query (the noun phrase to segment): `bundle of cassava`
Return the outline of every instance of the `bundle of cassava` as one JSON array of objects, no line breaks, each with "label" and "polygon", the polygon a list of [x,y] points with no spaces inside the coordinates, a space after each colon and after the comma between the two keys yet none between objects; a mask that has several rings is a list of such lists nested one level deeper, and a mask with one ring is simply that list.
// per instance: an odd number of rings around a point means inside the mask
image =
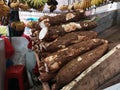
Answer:
[{"label": "bundle of cassava", "polygon": [[43,84],[44,89],[45,87],[49,90],[59,90],[64,86],[69,83],[73,80],[85,70],[94,63],[101,57],[105,54],[108,48],[108,41],[97,37],[97,32],[93,31],[95,30],[93,29],[97,27],[97,23],[94,21],[83,21],[83,19],[86,19],[85,12],[83,11],[78,11],[74,12],[70,12],[54,16],[46,16],[40,17],[39,22],[35,23],[31,26],[32,28],[32,34],[33,50],[37,53],[36,55],[37,61],[39,61],[38,65],[39,69],[40,76],[38,78]]}]

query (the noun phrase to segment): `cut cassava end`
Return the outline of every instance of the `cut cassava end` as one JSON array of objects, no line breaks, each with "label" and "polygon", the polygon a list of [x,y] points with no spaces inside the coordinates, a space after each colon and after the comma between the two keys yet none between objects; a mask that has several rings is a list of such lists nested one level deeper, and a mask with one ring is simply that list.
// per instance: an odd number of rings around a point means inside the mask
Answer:
[{"label": "cut cassava end", "polygon": [[[92,39],[90,40],[84,41],[70,46],[64,49],[62,49],[57,52],[53,53],[49,56],[44,59],[43,62],[44,60],[44,65],[46,65],[48,69],[48,72],[54,72],[58,71],[61,67],[67,63],[72,59],[92,49],[93,49],[102,44],[106,41],[102,39]],[[44,71],[46,70],[42,70],[40,71]]]},{"label": "cut cassava end", "polygon": [[51,26],[57,25],[69,22],[75,22],[85,19],[86,15],[85,17],[85,12],[83,11],[77,11],[75,12],[70,12],[58,15],[54,16],[44,16],[39,19],[40,22],[44,20],[45,21],[48,23],[49,23],[50,27]]},{"label": "cut cassava end", "polygon": [[46,51],[49,52],[54,52],[61,49],[66,48],[66,47],[76,43],[80,43],[79,42],[94,38],[98,37],[97,36],[97,32],[93,31],[77,31],[79,32],[75,32],[69,33],[67,34],[62,37],[59,37],[51,43],[49,45],[48,43],[48,47],[46,44]]},{"label": "cut cassava end", "polygon": [[48,31],[46,35],[43,40],[46,41],[52,41],[59,37],[60,36],[64,36],[66,34],[70,32],[79,31],[90,30],[96,27],[97,27],[97,26],[96,22],[81,22],[79,23],[73,22],[70,23],[56,26],[48,27]]},{"label": "cut cassava end", "polygon": [[43,82],[47,82],[52,79],[56,76],[56,73],[50,73],[44,72],[40,72],[39,80]]},{"label": "cut cassava end", "polygon": [[53,85],[52,90],[58,90],[70,82],[74,79],[81,73],[95,62],[101,57],[102,57],[107,50],[108,48],[108,43],[105,42],[103,45],[99,46],[92,50],[82,55],[75,59],[74,59],[65,65],[58,73],[56,77],[56,83]]}]

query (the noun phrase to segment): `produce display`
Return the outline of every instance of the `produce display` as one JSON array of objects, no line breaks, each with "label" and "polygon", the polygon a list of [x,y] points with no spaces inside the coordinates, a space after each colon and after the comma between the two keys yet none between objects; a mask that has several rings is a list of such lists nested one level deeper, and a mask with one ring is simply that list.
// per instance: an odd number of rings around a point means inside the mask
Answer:
[{"label": "produce display", "polygon": [[88,9],[102,5],[115,2],[118,2],[120,0],[81,0],[78,2],[76,2],[72,4],[68,5],[63,5],[58,8],[62,11],[71,10],[84,10]]},{"label": "produce display", "polygon": [[[51,72],[55,72],[58,71],[58,70],[72,59],[90,50],[95,48],[103,43],[103,40],[99,39],[101,40],[97,39],[90,39],[92,40],[88,40],[81,42],[77,43],[67,47],[67,48],[59,50],[60,51],[51,54],[43,60],[44,65],[45,66],[42,66],[38,69],[41,71]],[[44,67],[44,71],[43,68],[43,67]]]},{"label": "produce display", "polygon": [[[7,6],[6,2],[3,1],[5,0],[0,0],[0,17],[3,16],[7,16],[8,14],[9,12],[10,14],[10,8],[17,10],[20,8],[23,10],[29,10],[33,8],[34,9],[39,11],[43,11],[43,10],[45,6],[45,4],[47,4],[50,11],[51,12],[52,12],[57,9],[58,2],[56,1],[58,0],[10,0],[10,1]],[[61,11],[72,10],[87,10],[85,9],[90,8],[94,6],[98,6],[102,4],[117,2],[119,2],[119,0],[81,0],[81,1],[73,3],[74,4],[68,5],[64,5],[59,7],[59,8]],[[64,19],[63,21],[65,21]],[[51,24],[53,24],[52,22]]]},{"label": "produce display", "polygon": [[[33,48],[32,48],[36,53],[37,59],[39,62],[39,64],[38,64],[40,76],[38,77],[41,82],[45,82],[47,83],[46,88],[49,88],[49,90],[60,90],[61,88],[73,80],[80,74],[90,66],[94,63],[101,57],[104,55],[108,48],[108,41],[97,37],[97,32],[93,31],[94,28],[97,27],[97,23],[94,21],[88,20],[84,20],[88,17],[84,14],[85,12],[83,11],[79,11],[75,12],[70,12],[54,16],[46,16],[40,17],[39,21],[30,25],[29,25],[32,29],[32,42]],[[69,17],[70,15],[69,19],[66,19],[67,14]],[[43,87],[45,88],[44,84]]]},{"label": "produce display", "polygon": [[9,5],[8,7],[3,0],[0,0],[0,17],[5,16],[7,16],[10,11]]},{"label": "produce display", "polygon": [[32,8],[38,10],[39,11],[43,11],[45,4],[47,3],[49,7],[51,13],[52,12],[55,10],[56,10],[58,3],[56,0],[10,0],[10,6],[12,9],[21,8],[23,10],[28,10]]},{"label": "produce display", "polygon": [[47,22],[49,26],[59,25],[65,23],[71,22],[75,22],[85,19],[85,14],[83,10],[78,10],[80,11],[73,12],[69,12],[55,16],[46,16],[40,17],[39,21],[41,22],[42,20],[42,24],[43,23]]},{"label": "produce display", "polygon": [[52,87],[52,90],[58,90],[64,86],[65,85],[72,81],[74,79],[82,72],[90,66],[95,62],[105,53],[108,48],[108,43],[106,40],[103,44],[92,50],[72,60],[63,67],[58,73],[55,78],[55,83]]},{"label": "produce display", "polygon": [[[42,17],[39,18],[38,22],[32,22],[28,23],[28,27],[31,28],[32,36],[31,34],[32,40],[32,50],[35,51],[36,56],[38,63],[39,72],[40,76],[38,77],[42,84],[44,90],[59,90],[73,80],[85,70],[89,67],[94,63],[107,52],[108,48],[108,41],[97,37],[98,33],[93,30],[98,26],[96,22],[92,20],[85,20],[91,17],[86,16],[85,11],[86,10],[108,3],[112,3],[115,1],[120,1],[118,0],[80,0],[80,2],[76,2],[70,5],[64,5],[59,8],[62,12],[68,10],[69,12],[58,14],[56,16],[52,16],[46,15]],[[10,12],[10,9],[14,11],[18,11],[19,9],[26,10],[34,9],[39,11],[43,11],[46,3],[49,7],[50,12],[52,12],[56,9],[58,4],[57,0],[10,0],[9,4],[7,5],[4,0],[0,0],[0,20],[4,17],[8,17]],[[9,24],[11,26],[12,30],[17,31],[13,33],[22,32],[22,35],[23,34],[25,26],[24,22],[18,21],[14,21]],[[1,31],[3,35],[4,33],[5,35],[5,31]]]},{"label": "produce display", "polygon": [[46,46],[46,51],[49,52],[54,52],[59,50],[62,49],[66,48],[66,47],[76,43],[90,39],[95,38],[97,37],[97,33],[93,31],[80,31],[76,32],[72,32],[67,34],[62,37],[59,37],[54,41],[49,44],[48,42],[45,46]]},{"label": "produce display", "polygon": [[44,7],[45,3],[49,0],[10,0],[10,7],[14,9],[19,8],[21,8],[23,10],[27,10],[31,8],[38,9],[36,10],[41,10],[42,11]]},{"label": "produce display", "polygon": [[[44,16],[39,19],[39,22],[29,23],[29,27],[33,28],[32,29],[32,41],[33,49],[36,53],[41,54],[41,51],[46,50],[47,45],[46,47],[44,44],[44,43],[48,45],[50,43],[59,37],[61,37],[68,33],[75,31],[77,32],[79,31],[90,30],[96,27],[97,25],[96,23],[92,21],[93,22],[74,22],[75,21],[84,20],[82,19],[86,17],[83,10],[81,11],[83,12],[79,11],[70,13],[69,12],[67,13],[58,15],[54,17],[52,16],[47,16],[48,17],[47,19],[44,17],[47,17],[45,16]],[[41,43],[41,39],[40,41],[39,36],[40,31],[43,26],[45,26],[46,27],[47,25],[47,29],[48,31],[43,39],[44,42]],[[59,18],[62,17],[67,18],[66,17],[67,15],[71,14],[69,15],[75,15],[75,17],[70,19],[69,21],[63,21],[64,19],[62,20]],[[82,36],[83,36],[82,33],[84,34],[85,32],[80,32]],[[44,57],[44,55],[46,56],[43,52],[42,54]],[[54,23],[57,21],[59,21],[58,23]],[[45,21],[49,19],[49,21],[47,21],[47,22]],[[64,24],[60,24],[60,23],[64,23]],[[66,22],[68,24],[65,24]],[[71,20],[72,22],[70,22]],[[45,31],[44,29],[43,31]],[[65,17],[64,16],[65,14]],[[61,25],[58,25],[59,24]]]},{"label": "produce display", "polygon": [[62,36],[66,34],[67,33],[69,33],[75,31],[84,31],[92,29],[98,26],[97,25],[95,22],[82,22],[78,23],[74,22],[71,22],[67,24],[63,24],[58,26],[59,25],[49,27],[48,30],[48,31],[45,37],[44,38],[45,41],[52,41],[59,37],[60,36]]},{"label": "produce display", "polygon": [[[46,3],[49,7],[48,7],[50,11],[51,12],[52,12],[57,9],[58,2],[56,1],[58,0],[10,0],[10,4],[9,2],[7,6],[6,2],[3,1],[5,0],[0,0],[0,16],[7,16],[8,13],[10,13],[10,8],[15,9],[15,10],[19,8],[21,8],[23,10],[28,10],[32,8],[39,11],[43,11],[43,10],[45,6]],[[94,6],[98,6],[102,4],[117,2],[119,2],[119,0],[81,0],[81,1],[73,3],[74,4],[68,5],[63,5],[58,8],[62,11],[71,10],[87,10],[85,9],[90,8]]]}]

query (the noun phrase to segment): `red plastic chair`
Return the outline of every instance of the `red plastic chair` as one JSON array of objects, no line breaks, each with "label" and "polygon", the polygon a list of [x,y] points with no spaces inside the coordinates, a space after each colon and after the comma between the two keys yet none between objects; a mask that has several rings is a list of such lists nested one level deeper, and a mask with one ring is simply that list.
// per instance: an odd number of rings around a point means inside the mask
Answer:
[{"label": "red plastic chair", "polygon": [[26,74],[25,66],[23,65],[17,65],[13,66],[10,66],[7,70],[5,76],[5,88],[4,86],[5,90],[8,90],[8,80],[12,78],[14,78],[18,79],[19,87],[20,89],[18,90],[26,90],[25,87],[24,83],[25,85],[24,80],[25,82],[25,77],[27,77]]}]

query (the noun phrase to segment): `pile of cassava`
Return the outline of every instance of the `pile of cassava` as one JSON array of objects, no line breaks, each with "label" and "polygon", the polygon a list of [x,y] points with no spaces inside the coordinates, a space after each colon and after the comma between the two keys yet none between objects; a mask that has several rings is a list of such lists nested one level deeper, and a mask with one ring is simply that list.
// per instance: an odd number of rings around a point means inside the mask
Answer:
[{"label": "pile of cassava", "polygon": [[93,31],[93,29],[97,27],[97,26],[96,22],[92,21],[87,21],[89,20],[84,21],[87,17],[84,11],[78,11],[74,12],[70,12],[53,16],[46,16],[40,17],[39,21],[38,22],[33,24],[32,31],[32,43],[33,47],[32,49],[36,52],[37,58],[39,61],[38,65],[39,69],[40,76],[38,77],[39,79],[43,84],[43,88],[49,90],[59,90],[64,86],[69,83],[73,80],[85,70],[94,63],[101,57],[105,54],[108,48],[108,41],[97,37],[97,32]]}]

